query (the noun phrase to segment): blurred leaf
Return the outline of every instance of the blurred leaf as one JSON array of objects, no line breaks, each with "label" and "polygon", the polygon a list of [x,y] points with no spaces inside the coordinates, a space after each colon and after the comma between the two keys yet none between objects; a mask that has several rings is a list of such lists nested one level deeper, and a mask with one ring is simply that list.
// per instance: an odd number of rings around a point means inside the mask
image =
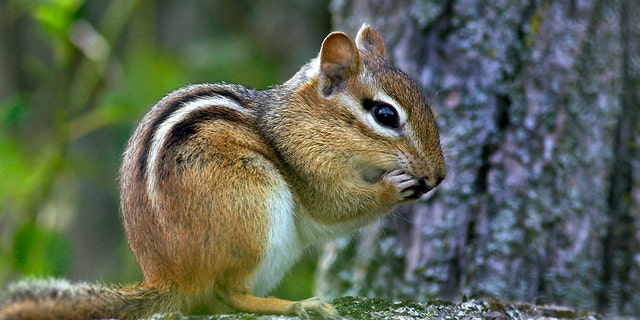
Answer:
[{"label": "blurred leaf", "polygon": [[74,22],[77,12],[83,3],[83,0],[48,0],[43,1],[29,1],[28,5],[31,9],[31,12],[34,17],[43,27],[47,31],[53,35],[60,38],[66,37],[69,29]]},{"label": "blurred leaf", "polygon": [[20,272],[27,275],[43,276],[45,275],[62,276],[67,269],[71,260],[70,247],[68,240],[58,231],[44,229],[32,223],[27,223],[20,228],[17,232],[14,240],[13,255],[14,266]]},{"label": "blurred leaf", "polygon": [[45,146],[34,156],[27,153],[22,147],[20,143],[4,134],[0,130],[0,171],[3,175],[0,181],[0,205],[4,202],[12,202],[15,207],[19,208],[16,213],[31,207],[33,202],[41,201],[42,193],[52,172],[56,170],[56,166],[59,161],[61,150],[51,145]]},{"label": "blurred leaf", "polygon": [[16,2],[16,6],[24,8],[33,19],[37,22],[44,32],[43,35],[53,48],[58,66],[67,66],[72,60],[72,47],[69,40],[70,29],[74,24],[79,14],[80,9],[84,3],[84,0],[24,0]]},{"label": "blurred leaf", "polygon": [[6,130],[10,127],[12,127],[18,123],[23,117],[25,112],[26,106],[26,97],[23,95],[15,95],[11,97],[0,103],[0,122],[2,130]]},{"label": "blurred leaf", "polygon": [[0,162],[0,170],[3,176],[0,180],[0,200],[9,198],[13,199],[22,197],[30,189],[30,183],[34,180],[30,177],[34,174],[29,160],[23,154],[15,142],[10,140],[5,136],[0,133]]}]

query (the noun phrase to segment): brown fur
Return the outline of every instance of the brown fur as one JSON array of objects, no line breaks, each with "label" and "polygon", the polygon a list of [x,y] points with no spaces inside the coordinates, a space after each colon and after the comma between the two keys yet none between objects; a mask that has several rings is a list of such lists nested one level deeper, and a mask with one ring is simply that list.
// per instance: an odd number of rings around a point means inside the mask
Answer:
[{"label": "brown fur", "polygon": [[[231,310],[270,314],[290,314],[308,317],[307,310],[326,318],[337,318],[337,313],[332,306],[315,298],[296,302],[255,296],[252,291],[255,281],[268,281],[270,287],[306,246],[345,234],[377,219],[399,203],[414,200],[438,185],[446,173],[434,118],[415,83],[384,60],[385,50],[382,38],[373,28],[363,25],[355,41],[342,32],[331,33],[324,41],[318,59],[303,67],[291,80],[271,90],[257,91],[234,85],[195,85],[176,91],[163,99],[147,113],[130,139],[121,168],[121,194],[124,223],[130,246],[144,273],[144,285],[119,289],[97,287],[95,296],[105,296],[104,302],[81,298],[63,306],[82,305],[82,318],[120,317],[130,319],[173,308],[185,309],[195,301],[209,301],[215,312]],[[375,99],[377,93],[385,93],[407,116],[401,128],[381,128],[362,107],[363,101]],[[56,299],[41,298],[17,299],[0,311],[0,315],[56,309],[48,305]]]}]

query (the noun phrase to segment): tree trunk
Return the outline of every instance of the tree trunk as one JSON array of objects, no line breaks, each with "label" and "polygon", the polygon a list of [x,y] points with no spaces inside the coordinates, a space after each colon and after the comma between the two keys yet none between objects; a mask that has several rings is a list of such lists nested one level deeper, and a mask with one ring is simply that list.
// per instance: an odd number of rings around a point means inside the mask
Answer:
[{"label": "tree trunk", "polygon": [[390,61],[419,81],[436,114],[449,170],[447,180],[424,201],[398,209],[397,213],[352,239],[338,241],[326,247],[317,278],[320,296],[364,295],[391,298],[422,299],[432,297],[491,296],[504,299],[559,304],[613,314],[640,315],[640,218],[640,194],[637,173],[640,168],[636,148],[639,144],[638,130],[640,50],[640,6],[630,0],[518,1],[382,1],[334,0],[331,6],[335,28],[354,33],[364,21],[374,26],[385,37]]}]

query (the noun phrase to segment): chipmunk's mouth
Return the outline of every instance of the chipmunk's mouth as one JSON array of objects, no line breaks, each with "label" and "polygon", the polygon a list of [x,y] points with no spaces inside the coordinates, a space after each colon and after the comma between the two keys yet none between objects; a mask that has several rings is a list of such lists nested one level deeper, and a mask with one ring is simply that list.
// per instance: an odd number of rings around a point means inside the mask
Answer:
[{"label": "chipmunk's mouth", "polygon": [[418,185],[415,186],[408,189],[413,190],[413,194],[407,198],[415,200],[420,198],[425,194],[432,190],[432,188],[428,186],[425,179],[419,179],[418,181]]}]

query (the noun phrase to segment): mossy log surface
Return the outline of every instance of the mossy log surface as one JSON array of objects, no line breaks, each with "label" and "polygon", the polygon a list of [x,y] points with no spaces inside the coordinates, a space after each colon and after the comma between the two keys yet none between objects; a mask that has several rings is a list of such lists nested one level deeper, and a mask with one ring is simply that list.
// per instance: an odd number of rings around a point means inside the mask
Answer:
[{"label": "mossy log surface", "polygon": [[[393,301],[375,298],[355,297],[344,297],[333,300],[333,304],[345,319],[361,320],[392,319],[484,319],[503,320],[518,319],[543,319],[547,320],[560,319],[575,319],[596,320],[605,318],[595,313],[587,311],[582,312],[569,308],[558,306],[536,305],[518,302],[505,302],[490,298],[480,300],[472,299],[461,302],[456,302],[439,299],[432,299],[425,302],[405,301]],[[275,316],[268,316],[243,313],[203,316],[192,316],[186,317],[174,312],[174,314],[158,314],[148,319],[161,320],[205,319],[212,320],[232,320],[257,319],[261,320],[282,319],[298,319],[297,317]]]}]

